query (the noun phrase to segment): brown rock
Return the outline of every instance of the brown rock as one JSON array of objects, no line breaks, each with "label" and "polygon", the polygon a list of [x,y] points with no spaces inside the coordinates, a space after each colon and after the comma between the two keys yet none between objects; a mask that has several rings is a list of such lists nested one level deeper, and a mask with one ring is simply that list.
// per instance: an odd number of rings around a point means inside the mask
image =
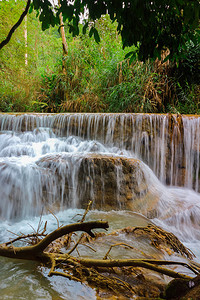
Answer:
[{"label": "brown rock", "polygon": [[[150,192],[139,160],[127,158],[119,156],[113,156],[94,154],[90,154],[78,158],[77,161],[73,161],[73,158],[65,154],[56,154],[54,155],[48,155],[37,162],[38,166],[44,168],[55,176],[55,181],[57,184],[57,188],[64,196],[64,204],[69,203],[70,204],[73,199],[68,199],[71,197],[76,197],[76,205],[81,208],[86,206],[89,200],[93,200],[93,208],[100,209],[128,209],[141,212],[146,215],[155,208],[159,199]],[[44,183],[44,190],[48,190]],[[59,199],[59,195],[56,195],[56,199]]]}]

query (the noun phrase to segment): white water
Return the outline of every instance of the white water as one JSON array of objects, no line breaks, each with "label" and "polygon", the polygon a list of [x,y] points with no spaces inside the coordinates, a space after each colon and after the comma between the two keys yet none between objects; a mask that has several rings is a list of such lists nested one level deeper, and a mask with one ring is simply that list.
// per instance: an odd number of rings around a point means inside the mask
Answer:
[{"label": "white water", "polygon": [[[57,213],[60,222],[64,224],[73,222],[72,218],[77,212],[76,208],[80,206],[83,190],[90,189],[89,195],[91,200],[95,195],[95,172],[94,165],[90,163],[85,163],[84,159],[97,154],[104,157],[139,158],[138,182],[142,180],[141,172],[143,174],[150,194],[159,200],[154,208],[155,212],[153,221],[157,224],[174,233],[190,248],[199,256],[198,249],[200,245],[200,194],[194,191],[199,191],[199,118],[191,118],[183,117],[182,122],[184,130],[182,134],[174,116],[175,124],[172,128],[172,133],[170,137],[167,128],[171,126],[168,116],[143,115],[75,115],[5,115],[0,116],[1,131],[0,136],[0,184],[1,188],[0,201],[0,241],[4,242],[12,236],[6,230],[26,233],[31,230],[27,223],[36,228],[41,210],[48,213],[48,209]],[[81,286],[82,292],[78,292],[77,286],[71,283],[63,289],[63,281],[59,278],[60,286],[52,279],[45,279],[37,290],[40,275],[37,270],[35,279],[28,275],[25,284],[30,300],[37,294],[38,299],[53,299],[52,294],[58,293],[61,299],[69,299],[73,295],[81,299],[95,299],[94,292],[86,287]],[[12,299],[7,296],[14,276],[19,276],[23,283],[22,269],[26,273],[32,273],[33,264],[28,265],[21,263],[14,268],[14,262],[6,260],[6,264],[9,275],[1,278],[2,299]],[[123,209],[120,198],[124,175],[120,163],[114,166],[117,181],[115,193],[116,197],[116,209]],[[180,174],[179,164],[184,164],[185,176],[183,181],[184,187],[178,187]],[[103,171],[99,170],[102,182],[102,205],[105,204],[104,193],[106,186]],[[56,228],[56,221],[51,215],[47,215],[50,230]],[[124,219],[127,220],[127,212],[124,212]],[[166,158],[171,155],[170,164]],[[80,172],[81,167],[87,176]],[[115,219],[119,219],[120,211]],[[170,183],[170,186],[166,186],[166,182]],[[5,279],[9,277],[10,283]],[[5,263],[1,258],[0,263]],[[19,285],[18,279],[15,286]],[[143,208],[142,213],[146,213]]]},{"label": "white water", "polygon": [[[0,115],[0,126],[1,130],[9,130],[13,132],[29,131],[35,128],[51,128],[55,135],[61,137],[77,136],[89,140],[96,140],[108,146],[115,146],[121,149],[130,150],[143,160],[154,172],[161,182],[173,185],[183,185],[193,189],[199,192],[199,174],[200,124],[200,118],[197,116],[187,116],[143,114],[48,114],[37,114],[7,115]],[[179,177],[185,177],[182,181]]]},{"label": "white water", "polygon": [[[78,186],[80,179],[78,182],[79,171],[82,160],[90,154],[95,153],[107,155],[131,157],[130,152],[121,150],[115,147],[108,147],[96,141],[89,141],[75,136],[63,137],[58,137],[53,133],[51,129],[43,128],[38,128],[30,132],[14,133],[9,131],[3,132],[0,136],[0,182],[1,190],[0,217],[5,220],[9,220],[15,217],[25,218],[28,215],[38,215],[44,206],[59,205],[62,210],[65,207],[75,207],[79,206],[80,191],[78,193]],[[90,180],[94,180],[92,173],[92,168],[90,168],[89,173]],[[116,166],[116,171],[119,178],[120,170]],[[65,195],[65,188],[66,184],[69,188]]]}]

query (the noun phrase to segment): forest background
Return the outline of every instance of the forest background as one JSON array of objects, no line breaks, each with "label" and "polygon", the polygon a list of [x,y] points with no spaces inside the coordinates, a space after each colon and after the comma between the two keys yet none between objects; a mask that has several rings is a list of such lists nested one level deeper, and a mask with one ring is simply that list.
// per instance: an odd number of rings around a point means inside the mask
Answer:
[{"label": "forest background", "polygon": [[[100,36],[100,42],[96,43],[95,39],[88,33],[74,37],[69,33],[70,27],[65,23],[65,31],[68,48],[68,54],[64,56],[59,26],[42,31],[41,24],[34,10],[26,18],[14,34],[10,42],[0,52],[0,111],[5,112],[128,112],[200,114],[200,46],[189,40],[183,49],[179,49],[182,58],[178,60],[164,60],[168,54],[167,50],[162,52],[161,59],[149,59],[142,61],[138,59],[138,49],[139,45],[130,47],[122,48],[121,36],[117,32],[117,24],[112,22],[108,15],[101,17],[95,24]],[[6,37],[10,28],[19,18],[26,4],[26,0],[2,0],[0,4],[0,42]],[[130,51],[135,59],[124,58]]]}]

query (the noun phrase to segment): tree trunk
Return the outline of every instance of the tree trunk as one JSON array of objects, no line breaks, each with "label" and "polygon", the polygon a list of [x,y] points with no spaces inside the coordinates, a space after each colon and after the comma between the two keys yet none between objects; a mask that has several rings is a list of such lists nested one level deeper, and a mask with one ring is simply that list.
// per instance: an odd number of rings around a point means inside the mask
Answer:
[{"label": "tree trunk", "polygon": [[[65,63],[65,56],[69,55],[68,54],[68,47],[67,43],[66,38],[64,27],[63,18],[62,13],[59,14],[60,24],[60,30],[62,41],[63,51],[63,55],[62,66],[63,74],[66,74]],[[60,1],[61,0],[58,0],[58,3],[59,7],[61,6]]]},{"label": "tree trunk", "polygon": [[28,48],[26,47],[28,47],[27,36],[27,14],[25,17],[24,35],[25,43],[25,66],[29,65],[28,64],[28,51],[27,53]]}]

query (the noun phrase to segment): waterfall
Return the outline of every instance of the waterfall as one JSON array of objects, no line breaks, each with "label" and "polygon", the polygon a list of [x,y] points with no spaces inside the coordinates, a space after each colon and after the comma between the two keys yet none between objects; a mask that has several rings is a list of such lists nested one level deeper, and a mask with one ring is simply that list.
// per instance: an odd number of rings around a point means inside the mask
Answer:
[{"label": "waterfall", "polygon": [[[161,203],[161,192],[156,191],[155,182],[154,173],[162,184],[170,186],[180,186],[199,192],[199,140],[200,132],[199,117],[193,116],[142,114],[74,114],[0,114],[0,179],[1,191],[0,216],[4,219],[11,219],[19,216],[23,218],[30,214],[40,214],[42,207],[53,207],[58,210],[67,207],[83,207],[90,199],[94,200],[94,207],[99,208],[136,209],[140,208],[140,212],[151,216],[155,213],[149,209],[150,204],[144,204],[148,197],[148,203],[159,198]],[[155,187],[153,191],[150,185]]]},{"label": "waterfall", "polygon": [[32,131],[37,128],[49,128],[56,137],[63,137],[76,136],[88,140],[96,140],[107,146],[116,147],[132,151],[136,156],[144,161],[153,171],[160,180],[164,183],[192,188],[196,191],[199,191],[199,182],[198,178],[199,170],[199,129],[200,131],[199,117],[195,116],[166,115],[146,114],[12,114],[14,115],[4,114],[0,116],[0,124],[1,132],[6,131],[10,131],[13,133]]},{"label": "waterfall", "polygon": [[[108,221],[112,231],[124,227],[145,226],[151,222],[174,234],[190,249],[195,253],[197,262],[200,258],[199,246],[200,236],[200,185],[199,181],[200,117],[194,116],[143,114],[71,114],[0,114],[0,239],[1,243],[13,238],[12,232],[28,234],[32,229],[37,230],[43,212],[42,222],[48,221],[48,232],[57,228],[59,220],[60,226],[79,221],[89,200],[93,200],[92,209],[87,215],[88,220],[101,219]],[[3,271],[1,277],[3,295],[13,295],[13,284],[15,280],[14,291],[16,298],[23,291],[23,297],[30,299],[30,295],[50,300],[51,295],[46,293],[50,286],[55,292],[55,298],[59,294],[66,298],[95,299],[96,297],[88,291],[84,291],[82,286],[77,288],[76,283],[49,279],[47,270],[43,270],[48,289],[44,288],[45,281],[41,278],[41,272],[34,279],[31,267],[27,269],[21,264],[2,258]],[[152,250],[149,243],[119,234],[116,242],[125,241],[136,250],[131,251],[130,258],[134,255],[140,258],[141,253]],[[104,255],[101,245],[94,255],[100,257]],[[118,247],[117,258],[124,254],[124,248]],[[175,259],[164,253],[163,259]],[[28,292],[24,297],[25,288]]]}]

